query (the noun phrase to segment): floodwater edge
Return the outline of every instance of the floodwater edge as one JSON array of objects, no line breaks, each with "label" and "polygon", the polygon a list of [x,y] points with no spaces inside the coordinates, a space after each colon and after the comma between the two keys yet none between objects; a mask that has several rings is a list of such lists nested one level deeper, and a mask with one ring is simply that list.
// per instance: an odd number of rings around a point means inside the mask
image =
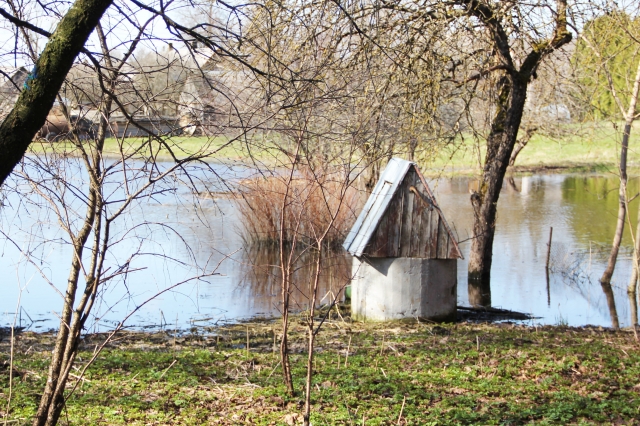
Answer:
[{"label": "floodwater edge", "polygon": [[[509,323],[472,323],[438,324],[418,322],[359,323],[336,315],[325,323],[316,344],[312,424],[323,424],[372,424],[519,424],[533,422],[547,424],[634,424],[640,412],[640,343],[634,329],[613,330],[601,327],[532,326]],[[210,330],[140,332],[122,331],[113,339],[83,376],[79,373],[108,333],[84,336],[77,370],[70,379],[69,388],[78,387],[68,400],[65,414],[71,424],[299,424],[306,357],[306,338],[302,315],[291,320],[290,348],[297,395],[287,397],[278,366],[279,354],[274,348],[280,327],[278,320],[229,325]],[[13,399],[9,414],[0,406],[0,417],[18,424],[27,424],[35,411],[37,397],[44,382],[53,336],[45,333],[24,332],[15,341]],[[3,401],[7,397],[9,338],[0,342],[0,386]]]}]

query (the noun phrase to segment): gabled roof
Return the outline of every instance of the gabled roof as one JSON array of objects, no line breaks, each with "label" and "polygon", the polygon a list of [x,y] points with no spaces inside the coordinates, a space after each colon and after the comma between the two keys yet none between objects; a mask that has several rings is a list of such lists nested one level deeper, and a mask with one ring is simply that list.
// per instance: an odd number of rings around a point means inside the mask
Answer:
[{"label": "gabled roof", "polygon": [[433,195],[415,163],[397,158],[392,158],[385,169],[342,246],[351,254],[358,257],[363,255],[377,257],[413,257],[451,259],[462,257],[456,241]]},{"label": "gabled roof", "polygon": [[351,254],[359,257],[364,252],[365,248],[392,199],[392,198],[410,167],[414,163],[397,158],[392,158],[387,165],[380,177],[373,191],[344,242],[343,247]]}]

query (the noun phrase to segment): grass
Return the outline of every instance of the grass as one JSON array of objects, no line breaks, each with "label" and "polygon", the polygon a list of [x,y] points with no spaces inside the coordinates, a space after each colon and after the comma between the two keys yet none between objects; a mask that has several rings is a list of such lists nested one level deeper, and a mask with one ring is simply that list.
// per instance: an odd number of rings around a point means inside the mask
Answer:
[{"label": "grass", "polygon": [[[569,125],[562,129],[562,135],[554,137],[539,134],[535,134],[516,160],[515,172],[530,172],[559,170],[564,171],[598,172],[616,170],[618,164],[623,125],[619,122],[615,127],[609,122]],[[481,169],[479,165],[484,156],[485,151],[484,146],[478,147],[471,137],[467,137],[452,147],[446,148],[433,159],[421,161],[421,165],[428,167],[427,173],[433,175],[454,175],[475,174]],[[640,141],[640,124],[636,123],[631,133],[629,153],[629,167],[635,169],[640,168],[640,149],[636,147]]]},{"label": "grass", "polygon": [[[555,171],[584,172],[601,172],[616,171],[618,162],[623,123],[599,122],[601,123],[569,124],[559,129],[559,136],[535,134],[520,154],[513,171],[520,173]],[[236,161],[250,164],[254,162],[271,167],[275,165],[288,164],[287,153],[278,147],[278,143],[268,137],[254,135],[228,144],[229,140],[225,136],[210,137],[190,137],[182,136],[166,138],[167,144],[179,159],[200,152],[208,155],[208,161]],[[434,156],[434,152],[416,152],[416,159],[425,175],[435,176],[476,175],[481,169],[480,164],[484,158],[485,148],[482,143],[478,145],[469,135],[463,135],[456,143],[443,148]],[[148,154],[148,138],[128,138],[123,141],[109,137],[105,142],[104,152],[108,156],[120,156],[122,143],[124,153],[130,153],[146,144],[145,154]],[[628,164],[631,173],[640,172],[640,150],[636,147],[640,141],[640,123],[636,123],[631,133]],[[60,150],[73,154],[75,148],[68,142],[36,142],[31,145],[31,152],[40,153]],[[168,160],[172,158],[166,147],[157,152],[157,143],[153,143],[154,151],[160,159]]]},{"label": "grass", "polygon": [[[532,327],[503,324],[492,325],[465,323],[444,325],[395,323],[365,324],[347,321],[329,321],[319,335],[315,368],[312,425],[454,425],[461,424],[504,425],[527,424],[635,424],[640,416],[640,344],[632,332],[605,330],[600,328]],[[282,383],[277,355],[273,351],[273,331],[278,325],[267,322],[238,325],[174,336],[170,333],[125,333],[106,349],[67,402],[62,423],[96,425],[199,424],[299,424],[301,407],[305,356],[303,327],[294,321],[291,335],[293,371],[299,395],[288,397]],[[23,333],[16,346],[14,395],[8,424],[26,424],[33,415],[46,375],[47,361],[52,342],[50,334]],[[2,344],[0,382],[2,401],[7,401],[7,341]],[[104,336],[95,335],[85,338],[79,362],[86,361]],[[250,353],[245,348],[247,329],[250,334]],[[77,376],[72,376],[69,386],[76,385]],[[4,404],[0,405],[0,419],[4,414]]]},{"label": "grass", "polygon": [[[207,156],[210,161],[222,161],[226,160],[239,161],[250,163],[252,159],[261,162],[274,163],[285,156],[274,143],[260,139],[248,140],[235,140],[230,143],[230,139],[223,136],[210,137],[200,136],[189,137],[185,136],[164,137],[164,144],[161,148],[155,139],[150,145],[149,138],[134,137],[122,139],[106,138],[103,151],[105,156],[119,157],[123,154],[132,154],[139,150],[142,155],[148,156],[152,147],[153,155],[157,155],[160,160],[169,160],[173,158],[172,153],[179,159],[196,154]],[[30,145],[30,151],[37,154],[53,152],[62,152],[72,155],[76,154],[76,148],[73,143],[66,141],[47,142],[39,139]]]}]

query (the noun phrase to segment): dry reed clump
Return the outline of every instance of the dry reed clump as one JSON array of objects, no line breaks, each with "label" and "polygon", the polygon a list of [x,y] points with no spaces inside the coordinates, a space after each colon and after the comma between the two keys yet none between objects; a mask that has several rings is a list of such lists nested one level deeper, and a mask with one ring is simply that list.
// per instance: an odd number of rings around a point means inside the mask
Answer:
[{"label": "dry reed clump", "polygon": [[359,198],[356,189],[349,185],[346,176],[338,172],[314,172],[304,169],[296,172],[291,180],[289,175],[277,174],[267,177],[260,177],[243,181],[240,188],[242,196],[237,201],[238,206],[244,226],[245,239],[250,243],[267,244],[275,244],[279,243],[282,211],[284,206],[284,216],[283,239],[286,244],[295,241],[312,244],[328,230],[325,241],[330,247],[340,245],[356,218],[357,206]]}]

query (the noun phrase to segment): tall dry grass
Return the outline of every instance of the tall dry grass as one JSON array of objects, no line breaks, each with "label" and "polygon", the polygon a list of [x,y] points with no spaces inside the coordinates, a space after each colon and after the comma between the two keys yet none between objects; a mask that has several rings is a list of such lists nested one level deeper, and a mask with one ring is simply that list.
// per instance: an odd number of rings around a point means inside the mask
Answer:
[{"label": "tall dry grass", "polygon": [[275,244],[279,243],[281,218],[284,204],[284,243],[296,241],[311,244],[328,229],[325,241],[330,246],[340,246],[357,216],[359,198],[357,190],[347,184],[348,180],[344,173],[332,171],[313,172],[308,169],[297,170],[291,181],[289,175],[281,174],[274,174],[268,177],[260,177],[243,181],[240,186],[241,197],[236,200],[244,226],[244,238],[248,243]]}]

